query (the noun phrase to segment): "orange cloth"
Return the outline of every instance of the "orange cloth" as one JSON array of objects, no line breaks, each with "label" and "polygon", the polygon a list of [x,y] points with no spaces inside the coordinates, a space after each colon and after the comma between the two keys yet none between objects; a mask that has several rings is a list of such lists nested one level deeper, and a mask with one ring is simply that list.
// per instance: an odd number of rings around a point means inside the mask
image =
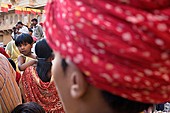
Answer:
[{"label": "orange cloth", "polygon": [[20,77],[21,79],[21,74],[18,72],[16,72],[16,81],[19,85]]},{"label": "orange cloth", "polygon": [[15,72],[14,70],[6,58],[1,54],[0,55],[0,113],[2,108],[2,113],[10,113],[17,105],[21,104],[22,100],[21,97],[21,93],[19,88],[15,80]]}]

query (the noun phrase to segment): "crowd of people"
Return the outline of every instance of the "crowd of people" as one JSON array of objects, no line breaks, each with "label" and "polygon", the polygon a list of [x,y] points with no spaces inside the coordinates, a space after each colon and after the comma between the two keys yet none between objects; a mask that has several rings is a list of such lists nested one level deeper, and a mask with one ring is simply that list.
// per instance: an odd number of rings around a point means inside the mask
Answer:
[{"label": "crowd of people", "polygon": [[[46,19],[43,26],[45,31],[44,35],[42,26],[38,25],[37,19],[32,19],[30,29],[21,22],[18,22],[14,28],[11,36],[13,40],[7,44],[5,51],[1,52],[4,56],[0,54],[0,80],[1,96],[0,100],[1,104],[0,109],[3,113],[61,113],[145,113],[153,113],[154,105],[158,106],[162,103],[170,102],[170,56],[169,52],[170,48],[170,20],[170,4],[169,0],[157,0],[153,1],[147,0],[140,0],[136,1],[132,0],[49,0],[46,6]],[[166,103],[166,106],[170,105]]]},{"label": "crowd of people", "polygon": [[[27,111],[27,113],[43,113],[47,112],[58,113],[64,113],[64,111],[55,86],[53,78],[51,74],[52,61],[54,58],[53,52],[45,40],[43,30],[41,25],[38,25],[38,21],[35,18],[31,20],[31,24],[30,29],[21,22],[18,22],[14,28],[13,26],[13,32],[11,35],[12,39],[7,45],[5,49],[1,48],[1,52],[8,60],[7,62],[2,56],[1,60],[4,60],[1,65],[1,69],[2,69],[1,73],[4,73],[5,78],[3,77],[2,85],[5,84],[2,90],[7,90],[2,93],[1,106],[1,112],[6,113],[23,113]],[[8,74],[10,76],[5,76]],[[7,83],[3,82],[7,81]]]}]

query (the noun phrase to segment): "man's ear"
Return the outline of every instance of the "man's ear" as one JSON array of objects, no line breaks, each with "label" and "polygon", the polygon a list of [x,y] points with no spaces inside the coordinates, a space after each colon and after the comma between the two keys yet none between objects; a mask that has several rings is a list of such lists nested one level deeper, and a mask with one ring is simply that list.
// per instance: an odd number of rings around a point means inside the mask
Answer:
[{"label": "man's ear", "polygon": [[83,74],[81,72],[77,71],[72,73],[70,78],[71,82],[70,93],[73,98],[80,98],[86,93],[87,89],[87,83],[85,79]]}]

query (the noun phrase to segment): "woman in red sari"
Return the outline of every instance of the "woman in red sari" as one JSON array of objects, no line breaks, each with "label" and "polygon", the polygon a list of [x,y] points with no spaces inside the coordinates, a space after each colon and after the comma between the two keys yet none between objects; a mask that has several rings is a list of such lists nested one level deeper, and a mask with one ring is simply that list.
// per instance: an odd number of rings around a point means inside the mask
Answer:
[{"label": "woman in red sari", "polygon": [[54,84],[53,79],[51,76],[51,68],[52,64],[51,61],[53,60],[53,56],[51,48],[48,46],[45,39],[38,41],[35,48],[35,51],[38,58],[37,66],[31,66],[26,69],[23,74],[21,79],[21,83],[20,84],[23,96],[24,102],[29,102],[31,101],[36,102],[44,108],[46,112],[58,113],[64,113],[62,105],[59,98]]}]

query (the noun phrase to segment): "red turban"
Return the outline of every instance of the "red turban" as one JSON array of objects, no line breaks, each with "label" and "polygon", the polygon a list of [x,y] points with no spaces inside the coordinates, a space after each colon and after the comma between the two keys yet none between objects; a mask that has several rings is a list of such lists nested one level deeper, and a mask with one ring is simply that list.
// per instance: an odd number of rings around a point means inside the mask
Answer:
[{"label": "red turban", "polygon": [[131,100],[147,103],[158,103],[168,101],[170,101],[170,26],[170,4],[169,0],[96,0],[50,0],[46,7],[46,17],[45,24],[46,34],[49,44],[55,51],[59,51],[63,56],[73,61],[85,74],[89,83],[98,88]]}]

